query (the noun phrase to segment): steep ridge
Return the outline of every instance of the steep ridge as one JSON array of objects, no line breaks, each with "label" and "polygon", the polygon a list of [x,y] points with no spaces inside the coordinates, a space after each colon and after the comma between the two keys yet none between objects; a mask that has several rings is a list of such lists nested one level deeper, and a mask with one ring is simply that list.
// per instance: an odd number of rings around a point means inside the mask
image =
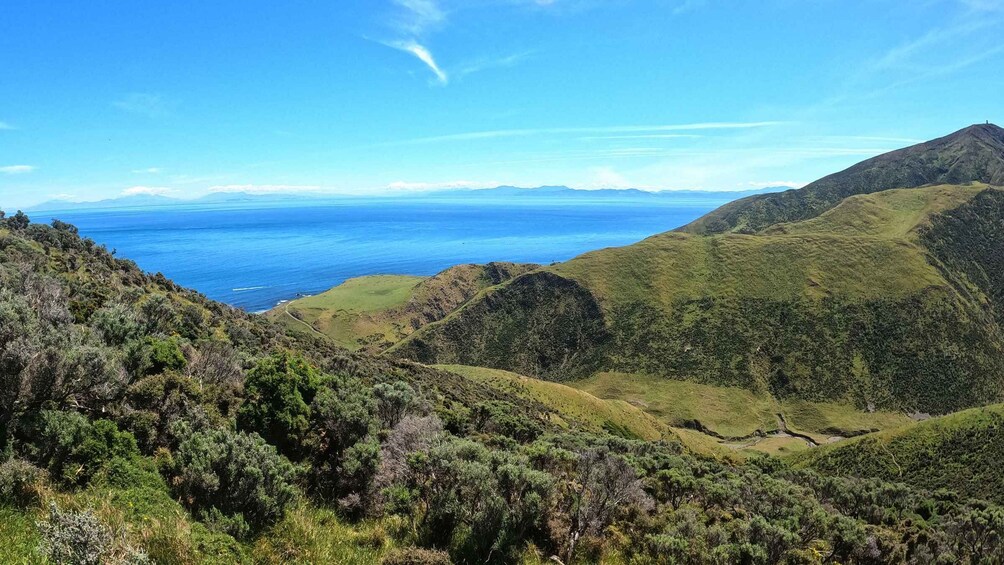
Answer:
[{"label": "steep ridge", "polygon": [[1004,185],[1004,129],[992,124],[981,124],[971,126],[944,137],[881,155],[814,182],[800,189],[748,197],[726,205],[683,227],[679,231],[700,234],[732,232],[754,233],[774,224],[801,220],[814,217],[831,208],[848,196],[876,192],[894,188],[917,187],[934,184],[962,184],[978,182],[994,185]]},{"label": "steep ridge", "polygon": [[[676,232],[657,235],[634,245],[593,252],[518,278],[476,298],[440,322],[425,327],[390,350],[391,355],[427,362],[481,365],[549,379],[579,378],[598,370],[640,373],[766,392],[780,398],[843,402],[867,409],[890,409],[942,413],[999,400],[1004,389],[1004,336],[1000,320],[1001,253],[1004,237],[999,223],[1001,191],[976,183],[962,186],[939,185],[850,196],[816,218],[774,226],[755,235],[739,234],[698,235]],[[935,141],[932,146],[968,147],[995,128],[970,128],[967,133]],[[973,155],[955,154],[956,171],[971,171],[985,154]],[[887,159],[885,168],[910,169],[914,154],[906,152],[897,168]],[[559,333],[547,325],[524,322],[533,319],[563,322]],[[992,179],[998,178],[991,161],[984,161]],[[570,308],[594,302],[598,308]]]}]

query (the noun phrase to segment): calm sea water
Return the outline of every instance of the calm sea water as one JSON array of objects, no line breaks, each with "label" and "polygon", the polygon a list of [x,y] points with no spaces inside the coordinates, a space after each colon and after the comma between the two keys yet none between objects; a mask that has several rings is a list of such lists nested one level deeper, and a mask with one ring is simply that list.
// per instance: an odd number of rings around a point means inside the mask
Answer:
[{"label": "calm sea water", "polygon": [[454,264],[499,261],[547,263],[566,260],[589,250],[628,244],[687,223],[725,202],[726,197],[702,196],[590,200],[579,197],[497,202],[475,202],[459,200],[354,200],[310,205],[263,208],[198,206],[132,210],[82,211],[43,214],[76,224],[84,235],[117,250],[118,256],[133,259],[146,271],[159,272],[214,299],[252,311],[262,311],[300,295],[319,293],[352,277],[375,274],[432,275]]}]

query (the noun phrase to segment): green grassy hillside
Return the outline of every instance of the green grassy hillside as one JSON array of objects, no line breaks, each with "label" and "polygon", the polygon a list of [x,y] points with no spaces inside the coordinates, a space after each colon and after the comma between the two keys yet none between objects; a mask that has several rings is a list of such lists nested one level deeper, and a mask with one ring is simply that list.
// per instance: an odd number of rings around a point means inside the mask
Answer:
[{"label": "green grassy hillside", "polygon": [[656,417],[669,426],[695,428],[726,438],[739,438],[778,431],[780,426],[778,415],[782,415],[791,429],[810,435],[819,443],[824,443],[832,436],[847,437],[903,425],[912,421],[904,414],[892,412],[865,412],[845,404],[809,402],[795,399],[780,401],[769,395],[732,387],[718,387],[648,375],[616,373],[599,373],[589,378],[567,384],[603,399],[625,401]]},{"label": "green grassy hillside", "polygon": [[[859,408],[944,412],[998,400],[1004,387],[1004,335],[992,307],[1000,291],[999,258],[1004,236],[993,221],[1004,193],[980,184],[887,191],[851,197],[818,218],[776,226],[761,234],[694,235],[683,233],[662,233],[631,246],[600,250],[517,278],[469,302],[449,316],[418,331],[392,349],[391,354],[424,362],[489,366],[549,379],[580,379],[599,370],[650,374],[720,386],[732,386],[779,398],[851,404]],[[967,221],[951,221],[953,214],[965,214]]]},{"label": "green grassy hillside", "polygon": [[440,319],[484,289],[540,267],[532,264],[490,263],[486,265],[461,265],[450,268],[432,277],[377,275],[351,279],[321,294],[302,298],[278,306],[267,315],[291,331],[303,334],[323,335],[342,347],[352,350],[362,350],[372,353],[380,352],[424,325]]},{"label": "green grassy hillside", "polygon": [[813,450],[791,460],[796,467],[811,468],[827,474],[871,477],[906,483],[931,490],[945,488],[972,497],[1004,502],[1004,483],[999,466],[1004,457],[1004,404],[972,409],[896,428]]},{"label": "green grassy hillside", "polygon": [[878,156],[816,181],[801,189],[754,196],[730,203],[683,227],[680,231],[702,234],[732,232],[755,233],[775,224],[802,220],[818,216],[851,195],[872,193],[897,188],[910,188],[938,184],[956,185],[979,182],[1000,186],[1004,184],[1004,129],[992,124],[977,124],[941,138]]},{"label": "green grassy hillside", "polygon": [[562,384],[538,380],[502,370],[455,365],[444,365],[437,367],[515,394],[530,398],[555,411],[558,416],[594,432],[610,432],[623,437],[652,440],[675,437],[666,424],[628,402],[621,400],[603,400],[589,393]]}]

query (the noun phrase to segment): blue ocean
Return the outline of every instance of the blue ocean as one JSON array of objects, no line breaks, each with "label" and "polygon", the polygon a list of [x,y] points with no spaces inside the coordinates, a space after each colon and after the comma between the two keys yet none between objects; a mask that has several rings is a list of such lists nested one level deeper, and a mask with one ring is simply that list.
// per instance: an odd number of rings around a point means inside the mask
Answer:
[{"label": "blue ocean", "polygon": [[136,209],[81,210],[35,214],[35,219],[53,216],[77,225],[82,234],[137,262],[146,271],[159,272],[214,299],[251,311],[264,311],[284,300],[323,291],[352,277],[375,274],[432,275],[454,264],[496,261],[547,263],[563,261],[590,250],[633,243],[651,235],[681,226],[728,201],[735,196],[709,194],[700,195],[593,199],[580,196],[566,197],[486,200],[468,199],[351,199],[263,207],[207,204]]}]

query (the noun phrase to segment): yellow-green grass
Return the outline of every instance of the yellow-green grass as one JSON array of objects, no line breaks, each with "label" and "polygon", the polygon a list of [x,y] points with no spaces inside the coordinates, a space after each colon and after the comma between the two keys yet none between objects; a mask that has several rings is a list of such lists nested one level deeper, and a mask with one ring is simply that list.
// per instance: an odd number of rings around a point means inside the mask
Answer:
[{"label": "yellow-green grass", "polygon": [[779,429],[776,414],[780,411],[778,402],[768,394],[759,394],[743,389],[731,387],[720,387],[647,375],[619,373],[599,373],[587,379],[566,383],[570,386],[587,392],[598,398],[625,401],[655,416],[668,425],[674,427],[692,427],[697,423],[706,430],[727,438],[747,437],[759,432],[765,433]]},{"label": "yellow-green grass", "polygon": [[907,296],[933,286],[947,286],[939,272],[927,262],[923,249],[910,241],[867,236],[817,234],[779,235],[732,235],[701,237],[678,233],[656,235],[632,246],[589,253],[552,268],[557,274],[571,278],[590,289],[599,299],[605,310],[638,303],[668,310],[678,301],[706,297],[733,297],[787,300],[824,297],[830,294],[840,294],[862,299]]},{"label": "yellow-green grass", "polygon": [[851,196],[818,217],[800,222],[780,224],[767,229],[765,233],[829,233],[847,235],[867,235],[894,238],[912,238],[920,227],[927,225],[931,216],[962,205],[989,186],[979,183],[964,186],[941,185],[917,189],[895,189],[876,193]]},{"label": "yellow-green grass", "polygon": [[0,563],[15,565],[25,565],[43,562],[40,555],[36,551],[39,541],[39,537],[35,522],[38,517],[35,512],[26,513],[12,508],[0,506]]},{"label": "yellow-green grass", "polygon": [[659,234],[630,246],[594,251],[549,268],[580,283],[594,292],[606,309],[638,302],[668,309],[677,300],[708,296],[768,298],[778,300],[823,297],[832,294],[852,296],[858,299],[903,297],[933,286],[948,286],[942,276],[927,260],[924,249],[916,242],[916,230],[934,214],[960,205],[988,187],[976,184],[965,186],[940,186],[906,190],[894,190],[852,197],[816,219],[780,225],[756,235],[728,234],[705,237],[676,232]]},{"label": "yellow-green grass", "polygon": [[[379,315],[385,311],[404,305],[413,295],[416,288],[425,278],[405,275],[377,275],[350,279],[324,293],[295,300],[274,309],[270,315],[294,331],[312,333],[308,326],[330,338],[336,343],[351,350],[358,350],[369,340],[396,341],[402,337],[402,328],[395,324],[395,320]],[[298,319],[292,320],[290,313]]]},{"label": "yellow-green grass", "polygon": [[652,415],[671,427],[695,427],[695,422],[709,432],[727,438],[746,438],[758,433],[770,433],[779,429],[778,414],[782,414],[790,430],[807,435],[820,444],[826,443],[836,436],[852,436],[903,425],[913,421],[905,414],[893,412],[868,412],[849,405],[830,402],[811,402],[794,399],[779,401],[767,393],[758,394],[745,389],[713,386],[649,375],[620,373],[599,373],[587,379],[565,383],[570,386],[587,392],[601,399],[626,401]]},{"label": "yellow-green grass", "polygon": [[911,423],[912,419],[904,413],[894,412],[866,412],[845,404],[812,402],[794,399],[787,399],[781,402],[781,409],[789,426],[793,429],[809,433],[818,443],[825,443],[829,436],[854,436],[876,431],[899,427]]},{"label": "yellow-green grass", "polygon": [[798,437],[788,436],[772,436],[763,438],[747,446],[739,448],[743,451],[750,453],[763,453],[776,456],[782,456],[802,452],[813,448],[803,439]]},{"label": "yellow-green grass", "polygon": [[388,529],[392,520],[368,521],[350,525],[340,519],[334,511],[303,504],[288,513],[284,520],[275,526],[252,546],[255,563],[296,563],[309,564],[336,563],[340,565],[366,565],[380,562],[381,558],[394,543]]},{"label": "yellow-green grass", "polygon": [[97,489],[76,493],[49,492],[40,506],[23,510],[0,506],[0,564],[33,564],[45,562],[38,552],[40,537],[37,523],[48,518],[43,506],[54,501],[61,509],[90,510],[129,545],[145,551],[155,563],[204,563],[211,564],[238,563],[335,563],[348,565],[378,563],[384,553],[396,544],[389,530],[406,535],[407,528],[392,518],[350,524],[340,519],[334,511],[304,503],[288,511],[284,519],[252,541],[241,543],[226,535],[212,532],[192,518],[178,503],[162,492],[148,491],[144,493],[111,489]]},{"label": "yellow-green grass", "polygon": [[695,454],[710,458],[742,461],[745,455],[720,443],[713,437],[691,429],[671,427],[627,402],[618,400],[602,400],[586,392],[562,384],[535,379],[502,370],[456,365],[439,365],[440,369],[446,370],[499,389],[509,391],[537,401],[558,413],[564,419],[576,422],[590,432],[612,432],[648,440],[676,438],[686,449]]},{"label": "yellow-green grass", "polygon": [[669,427],[650,415],[626,402],[619,400],[602,400],[586,392],[562,384],[534,379],[502,370],[456,365],[443,365],[437,367],[485,384],[497,389],[504,390],[532,399],[555,411],[564,419],[577,422],[586,429],[594,432],[609,431],[648,440],[655,440],[673,435]]}]

